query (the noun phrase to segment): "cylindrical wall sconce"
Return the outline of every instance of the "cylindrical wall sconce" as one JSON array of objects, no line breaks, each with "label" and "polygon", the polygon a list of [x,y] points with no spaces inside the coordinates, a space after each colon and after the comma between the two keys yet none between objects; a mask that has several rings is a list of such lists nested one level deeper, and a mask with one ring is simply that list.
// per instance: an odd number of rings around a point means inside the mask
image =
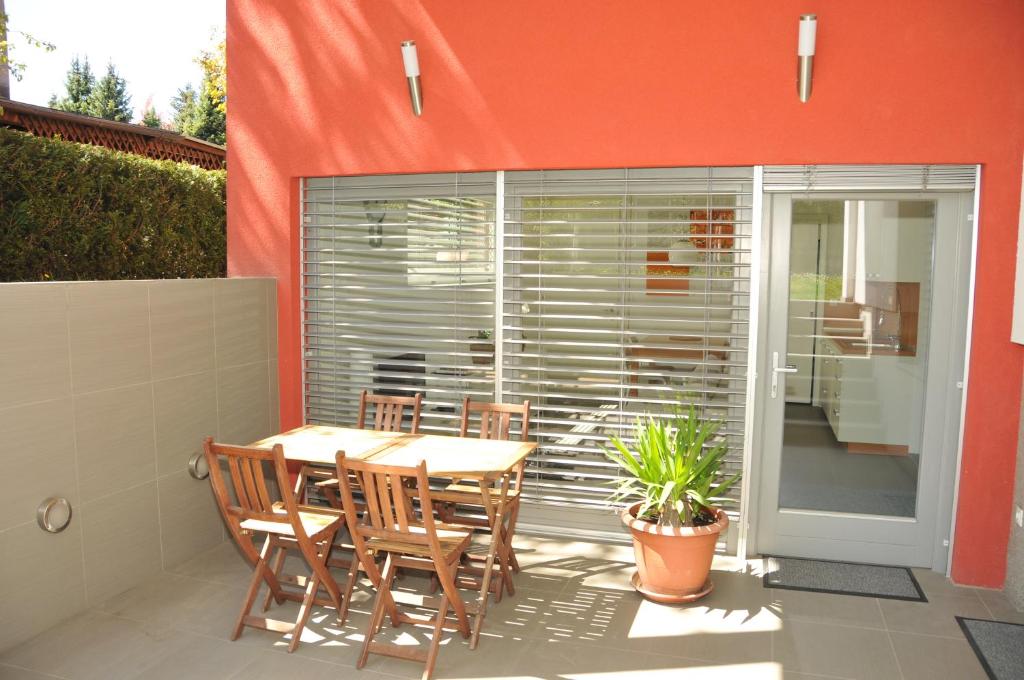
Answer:
[{"label": "cylindrical wall sconce", "polygon": [[801,102],[808,102],[812,88],[813,64],[816,40],[816,15],[807,14],[800,17],[799,26],[798,51],[798,93]]},{"label": "cylindrical wall sconce", "polygon": [[416,116],[422,115],[422,94],[420,74],[417,51],[415,41],[409,40],[401,43],[401,47],[405,73],[407,78],[410,98],[413,112]]}]

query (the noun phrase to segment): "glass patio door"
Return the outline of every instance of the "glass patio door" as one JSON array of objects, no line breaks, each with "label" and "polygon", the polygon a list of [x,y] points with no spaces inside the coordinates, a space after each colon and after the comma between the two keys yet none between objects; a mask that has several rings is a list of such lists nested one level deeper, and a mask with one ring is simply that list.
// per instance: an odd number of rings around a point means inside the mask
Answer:
[{"label": "glass patio door", "polygon": [[763,413],[762,464],[757,545],[760,553],[943,568],[948,540],[936,519],[953,486],[942,464],[956,454],[970,246],[969,194],[779,194],[766,196],[768,255],[766,332],[758,389]]}]

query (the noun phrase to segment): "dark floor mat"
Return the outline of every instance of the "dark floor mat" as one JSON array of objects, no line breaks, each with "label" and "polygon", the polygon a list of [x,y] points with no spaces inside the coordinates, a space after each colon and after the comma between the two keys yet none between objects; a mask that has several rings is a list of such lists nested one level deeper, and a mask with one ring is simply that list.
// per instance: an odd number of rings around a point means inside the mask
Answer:
[{"label": "dark floor mat", "polygon": [[764,556],[764,587],[775,588],[925,602],[927,599],[910,569],[903,567],[886,566],[799,558]]},{"label": "dark floor mat", "polygon": [[965,636],[989,677],[993,680],[1011,680],[1024,678],[1024,625],[1011,623],[959,617],[956,618]]}]

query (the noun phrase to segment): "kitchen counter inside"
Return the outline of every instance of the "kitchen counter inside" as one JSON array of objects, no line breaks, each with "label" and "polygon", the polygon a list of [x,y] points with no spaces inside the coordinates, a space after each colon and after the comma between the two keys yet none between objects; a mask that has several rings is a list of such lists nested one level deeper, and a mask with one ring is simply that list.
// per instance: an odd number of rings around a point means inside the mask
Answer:
[{"label": "kitchen counter inside", "polygon": [[841,354],[853,356],[895,356],[912,357],[916,356],[916,348],[904,348],[897,350],[887,345],[877,344],[869,347],[865,339],[837,333],[826,329],[825,334],[828,339],[833,342]]}]

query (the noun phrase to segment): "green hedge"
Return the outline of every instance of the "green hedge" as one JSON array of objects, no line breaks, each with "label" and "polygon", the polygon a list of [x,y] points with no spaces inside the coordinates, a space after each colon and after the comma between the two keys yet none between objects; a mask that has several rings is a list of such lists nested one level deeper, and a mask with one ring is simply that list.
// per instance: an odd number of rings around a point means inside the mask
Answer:
[{"label": "green hedge", "polygon": [[208,171],[183,163],[153,160],[100,147],[38,137],[0,127],[0,281],[93,280],[160,278],[196,278],[224,276],[226,265],[226,242],[225,171]]}]

